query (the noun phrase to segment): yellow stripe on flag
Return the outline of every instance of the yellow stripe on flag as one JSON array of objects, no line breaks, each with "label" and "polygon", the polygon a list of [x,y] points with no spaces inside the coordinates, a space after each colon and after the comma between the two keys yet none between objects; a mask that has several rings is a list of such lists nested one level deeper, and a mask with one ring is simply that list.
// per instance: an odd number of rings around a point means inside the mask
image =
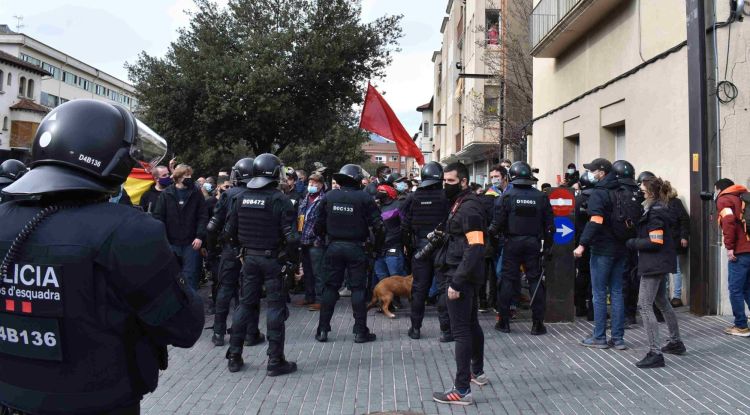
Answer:
[{"label": "yellow stripe on flag", "polygon": [[144,169],[134,168],[124,184],[124,187],[134,205],[138,205],[143,194],[150,189],[150,188],[154,183],[153,176],[145,171]]}]

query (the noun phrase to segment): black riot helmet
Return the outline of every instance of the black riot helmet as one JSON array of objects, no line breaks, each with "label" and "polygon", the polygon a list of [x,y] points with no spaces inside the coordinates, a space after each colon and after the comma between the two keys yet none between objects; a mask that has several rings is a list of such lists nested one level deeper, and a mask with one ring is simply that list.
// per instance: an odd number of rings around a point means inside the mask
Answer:
[{"label": "black riot helmet", "polygon": [[588,174],[584,174],[580,176],[579,181],[581,189],[582,190],[583,190],[594,187],[594,183],[592,183]]},{"label": "black riot helmet", "polygon": [[613,163],[613,167],[612,169],[618,181],[624,184],[633,185],[637,185],[635,178],[635,169],[633,165],[629,162],[624,160],[618,160]]},{"label": "black riot helmet", "polygon": [[341,186],[352,187],[359,188],[364,177],[364,173],[362,168],[358,165],[354,164],[347,164],[342,167],[339,172],[333,174],[333,179]]},{"label": "black riot helmet", "polygon": [[438,183],[442,183],[443,179],[443,168],[438,162],[432,161],[425,164],[422,168],[420,174],[421,178],[421,182],[419,185],[420,188],[431,186]]},{"label": "black riot helmet", "polygon": [[253,170],[254,158],[250,157],[246,157],[248,158],[243,158],[237,161],[231,170],[230,180],[234,185],[243,184],[247,184],[249,180],[253,177]]},{"label": "black riot helmet", "polygon": [[644,171],[638,176],[637,180],[637,184],[639,185],[644,181],[646,180],[655,178],[656,176],[655,174],[649,171]]},{"label": "black riot helmet", "polygon": [[14,182],[17,180],[27,172],[27,167],[21,162],[17,160],[13,159],[9,159],[0,164],[0,184],[9,184]]},{"label": "black riot helmet", "polygon": [[167,149],[166,141],[137,119],[126,109],[120,105],[97,100],[79,99],[67,102],[53,109],[40,123],[32,147],[31,170],[4,190],[7,194],[33,196],[65,191],[89,191],[105,193],[117,193],[135,165],[149,171],[165,156]]},{"label": "black riot helmet", "polygon": [[531,166],[527,163],[523,161],[517,161],[510,166],[509,173],[509,178],[511,183],[515,185],[525,185],[532,186],[539,180],[533,176]]},{"label": "black riot helmet", "polygon": [[385,180],[385,184],[389,185],[393,187],[395,186],[395,183],[405,180],[405,179],[406,178],[399,173],[395,172],[388,175]]},{"label": "black riot helmet", "polygon": [[248,183],[247,188],[257,189],[262,188],[270,184],[270,183],[279,182],[282,176],[282,164],[280,159],[276,156],[270,153],[265,153],[258,156],[254,159],[252,170],[252,178]]}]

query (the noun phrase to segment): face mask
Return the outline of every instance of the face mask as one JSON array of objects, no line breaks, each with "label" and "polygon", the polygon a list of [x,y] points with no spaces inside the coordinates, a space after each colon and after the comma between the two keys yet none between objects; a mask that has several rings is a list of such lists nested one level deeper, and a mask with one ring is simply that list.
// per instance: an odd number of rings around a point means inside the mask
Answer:
[{"label": "face mask", "polygon": [[[300,180],[295,183],[295,190],[299,193],[303,193],[305,189],[305,182],[301,180]],[[309,191],[309,186],[308,189]]]},{"label": "face mask", "polygon": [[500,185],[501,181],[501,178],[491,178],[491,181],[492,185],[496,186]]},{"label": "face mask", "polygon": [[207,191],[205,192],[211,193],[213,189],[213,185],[210,183],[204,183],[203,188]]},{"label": "face mask", "polygon": [[446,197],[450,200],[454,200],[461,190],[461,186],[460,183],[452,184],[447,184],[447,182],[444,186],[444,192]]},{"label": "face mask", "polygon": [[316,194],[319,190],[317,187],[318,186],[310,185],[309,185],[307,189],[308,193],[312,194]]},{"label": "face mask", "polygon": [[192,187],[194,184],[194,179],[188,177],[183,179],[182,182],[183,185],[188,188]]},{"label": "face mask", "polygon": [[158,178],[157,183],[162,187],[166,187],[170,186],[173,182],[172,178],[170,177],[160,177],[162,178]]},{"label": "face mask", "polygon": [[592,184],[595,184],[599,182],[599,180],[592,171],[587,172],[587,173],[589,180]]},{"label": "face mask", "polygon": [[401,193],[405,192],[408,188],[408,186],[406,183],[400,182],[396,184],[396,190]]},{"label": "face mask", "polygon": [[568,168],[567,173],[570,175],[574,174],[575,170],[573,169],[569,169]]}]

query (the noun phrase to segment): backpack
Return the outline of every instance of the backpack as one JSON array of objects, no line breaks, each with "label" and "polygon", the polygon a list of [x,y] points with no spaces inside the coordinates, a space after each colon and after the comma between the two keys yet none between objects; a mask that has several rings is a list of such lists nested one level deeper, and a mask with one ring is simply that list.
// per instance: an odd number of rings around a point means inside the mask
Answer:
[{"label": "backpack", "polygon": [[740,222],[742,223],[747,239],[750,240],[750,226],[748,223],[748,218],[750,218],[750,192],[746,192],[739,195],[740,200],[742,208],[742,213],[740,218]]},{"label": "backpack", "polygon": [[616,239],[623,242],[629,239],[637,237],[637,225],[643,213],[643,208],[640,202],[638,191],[621,185],[617,189],[609,190],[610,199],[612,203],[612,214],[610,226]]}]

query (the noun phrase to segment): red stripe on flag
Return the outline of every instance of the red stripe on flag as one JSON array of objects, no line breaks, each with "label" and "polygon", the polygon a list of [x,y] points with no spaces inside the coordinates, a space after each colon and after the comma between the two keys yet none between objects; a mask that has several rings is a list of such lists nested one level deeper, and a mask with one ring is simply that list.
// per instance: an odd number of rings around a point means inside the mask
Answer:
[{"label": "red stripe on flag", "polygon": [[6,299],[5,303],[5,307],[6,311],[11,311],[11,312],[15,311],[15,302],[14,300]]},{"label": "red stripe on flag", "polygon": [[32,311],[32,304],[31,302],[23,301],[22,304],[22,312],[25,313],[31,313]]}]

